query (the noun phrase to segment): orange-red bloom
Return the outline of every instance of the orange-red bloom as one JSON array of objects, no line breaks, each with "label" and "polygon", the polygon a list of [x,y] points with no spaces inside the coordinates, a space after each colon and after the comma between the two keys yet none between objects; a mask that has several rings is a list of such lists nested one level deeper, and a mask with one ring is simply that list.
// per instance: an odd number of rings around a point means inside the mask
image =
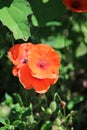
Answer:
[{"label": "orange-red bloom", "polygon": [[27,43],[23,44],[17,44],[15,45],[9,50],[8,55],[10,59],[15,66],[13,67],[12,72],[14,76],[18,76],[19,78],[19,80],[26,90],[27,89],[35,89],[36,92],[41,93],[45,93],[49,89],[50,85],[55,83],[57,81],[59,73],[60,61],[59,55],[57,54],[55,50],[50,47],[49,45],[43,44],[39,44],[35,45],[31,43]]},{"label": "orange-red bloom", "polygon": [[87,12],[87,0],[63,0],[63,2],[65,5],[66,6],[72,11],[79,13],[83,12]]}]

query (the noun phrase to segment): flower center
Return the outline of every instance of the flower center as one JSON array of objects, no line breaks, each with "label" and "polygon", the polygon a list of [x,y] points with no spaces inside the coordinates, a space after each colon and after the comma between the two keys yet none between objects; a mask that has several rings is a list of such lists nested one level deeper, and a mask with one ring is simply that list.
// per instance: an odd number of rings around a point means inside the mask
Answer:
[{"label": "flower center", "polygon": [[46,65],[47,64],[43,61],[41,61],[38,63],[38,67],[41,67],[39,68],[44,69]]},{"label": "flower center", "polygon": [[24,64],[28,63],[28,59],[24,58],[24,59],[20,62]]},{"label": "flower center", "polygon": [[80,8],[80,3],[78,2],[73,2],[71,6],[73,7],[71,8],[78,9]]}]

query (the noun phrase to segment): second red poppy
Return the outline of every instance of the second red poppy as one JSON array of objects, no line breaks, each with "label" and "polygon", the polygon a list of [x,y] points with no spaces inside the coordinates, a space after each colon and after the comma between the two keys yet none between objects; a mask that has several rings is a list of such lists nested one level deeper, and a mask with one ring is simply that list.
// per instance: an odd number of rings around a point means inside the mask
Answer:
[{"label": "second red poppy", "polygon": [[64,5],[68,7],[71,11],[79,13],[86,12],[87,12],[87,0],[63,0]]}]

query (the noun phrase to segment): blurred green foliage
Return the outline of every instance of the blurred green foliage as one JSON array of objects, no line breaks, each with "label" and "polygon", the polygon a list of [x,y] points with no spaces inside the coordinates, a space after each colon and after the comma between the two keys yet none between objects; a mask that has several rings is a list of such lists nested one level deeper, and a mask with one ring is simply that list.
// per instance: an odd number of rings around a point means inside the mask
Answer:
[{"label": "blurred green foliage", "polygon": [[[84,130],[87,130],[87,122],[86,124],[87,116],[87,13],[82,13],[80,14],[74,13],[69,10],[63,5],[62,0],[21,0],[11,0],[7,1],[3,0],[4,1],[0,1],[0,103],[0,130],[82,130],[84,125]],[[12,45],[19,43],[23,43],[25,42],[31,42],[36,44],[38,43],[42,43],[51,45],[60,55],[61,60],[61,64],[59,78],[58,82],[50,88],[50,89],[46,94],[42,95],[37,94],[32,90],[28,91],[24,90],[23,86],[20,83],[17,78],[14,77],[11,72],[12,65],[7,56],[7,52]],[[62,100],[64,100],[65,104],[64,109],[61,104]]]}]

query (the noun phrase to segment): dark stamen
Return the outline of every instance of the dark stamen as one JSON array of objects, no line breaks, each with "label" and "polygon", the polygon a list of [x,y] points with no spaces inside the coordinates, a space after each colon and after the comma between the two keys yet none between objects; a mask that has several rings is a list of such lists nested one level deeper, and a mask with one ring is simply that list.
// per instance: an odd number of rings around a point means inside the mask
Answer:
[{"label": "dark stamen", "polygon": [[80,8],[80,3],[78,2],[73,2],[71,6],[73,7],[71,8],[78,9]]},{"label": "dark stamen", "polygon": [[24,58],[23,63],[27,63],[28,61],[28,59],[25,59]]},{"label": "dark stamen", "polygon": [[40,62],[39,66],[42,68],[43,68],[45,64],[43,63],[45,62]]}]

